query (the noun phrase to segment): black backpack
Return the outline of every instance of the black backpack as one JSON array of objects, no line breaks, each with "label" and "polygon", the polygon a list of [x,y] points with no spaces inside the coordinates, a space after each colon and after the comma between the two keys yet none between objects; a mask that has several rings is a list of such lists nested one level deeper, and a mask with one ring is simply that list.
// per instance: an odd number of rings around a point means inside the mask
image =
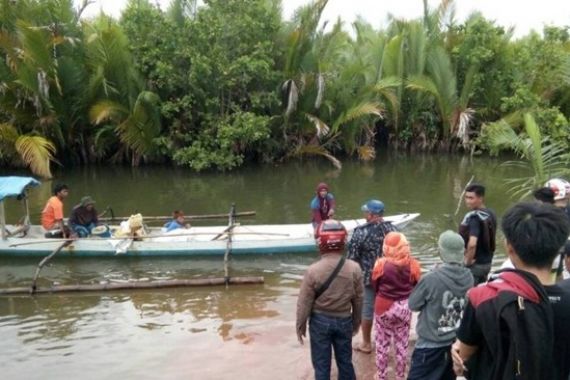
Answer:
[{"label": "black backpack", "polygon": [[496,297],[481,304],[477,311],[477,318],[480,322],[488,347],[467,363],[469,379],[502,380],[541,380],[552,379],[554,334],[553,321],[553,312],[546,292],[534,275],[523,271],[511,270],[506,270],[501,272],[514,272],[521,277],[536,290],[539,296],[539,303],[525,299],[513,291],[500,291]]}]

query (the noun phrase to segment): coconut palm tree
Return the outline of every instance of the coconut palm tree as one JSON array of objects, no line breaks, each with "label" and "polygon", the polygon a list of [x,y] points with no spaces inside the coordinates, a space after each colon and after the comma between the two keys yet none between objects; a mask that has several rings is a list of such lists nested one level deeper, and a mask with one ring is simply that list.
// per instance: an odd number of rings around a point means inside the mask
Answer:
[{"label": "coconut palm tree", "polygon": [[155,139],[160,135],[160,128],[159,97],[150,91],[146,91],[134,67],[132,58],[128,48],[128,41],[117,24],[111,19],[101,16],[95,23],[86,27],[86,52],[91,74],[87,90],[92,105],[89,111],[89,118],[91,123],[100,127],[95,136],[95,144],[103,153],[105,148],[111,148],[118,145],[115,156],[118,161],[122,155],[128,155],[133,166],[138,165],[143,158],[148,157],[154,153],[156,149]]},{"label": "coconut palm tree", "polygon": [[52,159],[56,149],[61,152],[74,151],[74,140],[73,132],[76,125],[81,122],[81,111],[78,107],[81,96],[69,88],[79,89],[78,85],[82,80],[82,69],[74,70],[78,67],[75,46],[78,40],[77,16],[70,1],[48,1],[44,2],[28,1],[14,3],[6,1],[0,3],[0,51],[5,59],[0,64],[0,112],[3,116],[3,145],[18,144],[6,151],[20,157],[10,157],[10,161],[19,160],[28,164],[39,174],[49,176],[49,163],[46,168],[45,158]]},{"label": "coconut palm tree", "polygon": [[409,77],[407,81],[407,87],[411,89],[427,93],[433,97],[437,106],[437,110],[441,119],[442,125],[441,131],[444,142],[448,143],[451,133],[455,133],[466,144],[468,141],[468,127],[471,121],[475,111],[469,107],[469,101],[473,88],[473,79],[478,70],[477,66],[472,66],[468,72],[460,92],[458,86],[456,75],[448,53],[440,45],[428,53],[427,64],[427,75],[414,75]]}]

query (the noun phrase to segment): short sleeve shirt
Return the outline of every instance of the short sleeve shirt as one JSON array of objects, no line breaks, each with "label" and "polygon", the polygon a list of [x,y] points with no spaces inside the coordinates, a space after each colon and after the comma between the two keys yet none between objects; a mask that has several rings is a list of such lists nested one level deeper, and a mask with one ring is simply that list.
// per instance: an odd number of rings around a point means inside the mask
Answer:
[{"label": "short sleeve shirt", "polygon": [[383,222],[367,223],[354,229],[354,231],[351,239],[348,244],[348,253],[347,258],[357,262],[363,271],[364,285],[371,286],[371,273],[374,265],[377,258],[382,256],[382,248],[385,235],[391,232],[398,232],[397,228],[391,223],[382,221]]},{"label": "short sleeve shirt", "polygon": [[[468,218],[468,226],[469,236],[473,236],[477,237],[477,242],[475,258],[475,262],[478,264],[488,264],[492,262],[494,252],[491,252],[489,248],[487,243],[483,237],[484,236],[482,228],[483,226],[481,220],[474,214]],[[491,221],[496,227],[497,221],[495,213],[489,209],[483,209],[481,210],[488,214]]]},{"label": "short sleeve shirt", "polygon": [[468,345],[473,346],[482,346],[484,343],[484,336],[481,328],[476,318],[476,311],[471,302],[467,302],[467,304],[463,312],[463,316],[458,330],[457,331],[457,338],[462,342]]},{"label": "short sleeve shirt", "polygon": [[56,196],[52,196],[48,201],[42,212],[42,216],[41,221],[44,228],[48,230],[53,228],[56,222],[56,221],[63,220],[63,204],[60,199]]},{"label": "short sleeve shirt", "polygon": [[568,327],[570,324],[570,280],[565,280],[555,285],[545,286],[545,289],[553,308],[554,316],[554,329],[555,333],[554,340],[554,360],[557,378],[564,380],[568,379],[570,374],[570,361],[568,360],[570,353],[570,330]]}]

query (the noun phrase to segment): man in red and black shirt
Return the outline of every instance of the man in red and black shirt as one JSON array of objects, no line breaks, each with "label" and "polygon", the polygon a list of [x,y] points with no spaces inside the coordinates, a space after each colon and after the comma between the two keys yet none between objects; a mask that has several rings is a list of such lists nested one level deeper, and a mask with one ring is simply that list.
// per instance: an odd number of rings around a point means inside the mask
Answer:
[{"label": "man in red and black shirt", "polygon": [[534,203],[523,203],[513,206],[504,216],[501,224],[506,240],[506,251],[516,269],[499,272],[488,282],[468,291],[468,300],[452,351],[456,375],[466,374],[470,380],[529,379],[568,379],[568,370],[564,364],[567,360],[568,352],[555,352],[555,348],[567,350],[569,330],[562,322],[567,321],[570,315],[570,290],[566,287],[555,287],[551,269],[552,263],[570,233],[570,225],[564,213],[551,205]]}]

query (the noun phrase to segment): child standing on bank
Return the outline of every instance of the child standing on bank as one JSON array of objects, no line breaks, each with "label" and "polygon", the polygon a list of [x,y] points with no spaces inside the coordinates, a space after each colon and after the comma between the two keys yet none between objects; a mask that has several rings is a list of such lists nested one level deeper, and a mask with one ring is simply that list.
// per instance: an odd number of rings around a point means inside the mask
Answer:
[{"label": "child standing on bank", "polygon": [[405,236],[398,232],[391,232],[386,235],[383,245],[383,256],[376,261],[372,275],[373,285],[376,291],[375,308],[375,321],[376,362],[379,380],[385,380],[387,376],[388,358],[391,344],[393,339],[396,351],[396,379],[405,379],[405,374],[410,326],[412,313],[408,306],[408,299],[412,291],[419,280],[421,273],[419,262],[411,256],[410,246]]}]

